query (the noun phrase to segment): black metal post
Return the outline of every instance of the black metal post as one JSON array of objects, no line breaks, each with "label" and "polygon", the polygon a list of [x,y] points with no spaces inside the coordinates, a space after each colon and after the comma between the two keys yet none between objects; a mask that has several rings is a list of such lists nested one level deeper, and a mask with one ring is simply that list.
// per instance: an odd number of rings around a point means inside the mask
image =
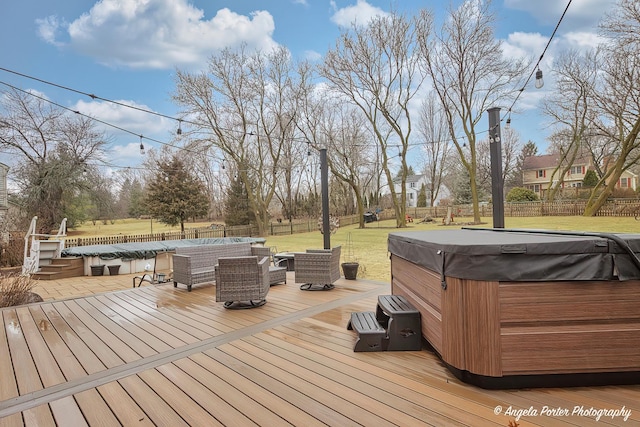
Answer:
[{"label": "black metal post", "polygon": [[329,211],[328,184],[328,173],[327,152],[327,148],[320,148],[321,181],[322,213],[324,245],[324,249],[331,249],[330,238]]},{"label": "black metal post", "polygon": [[495,107],[488,110],[489,122],[490,157],[491,163],[492,190],[493,224],[493,228],[504,228],[504,201],[503,190],[502,167],[501,135],[500,122],[500,107]]}]

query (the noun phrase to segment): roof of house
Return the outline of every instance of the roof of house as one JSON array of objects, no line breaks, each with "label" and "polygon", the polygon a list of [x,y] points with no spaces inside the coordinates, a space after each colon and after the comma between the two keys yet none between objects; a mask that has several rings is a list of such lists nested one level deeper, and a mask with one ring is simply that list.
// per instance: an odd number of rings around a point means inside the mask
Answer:
[{"label": "roof of house", "polygon": [[[557,166],[560,160],[560,154],[557,153],[553,154],[525,157],[523,164],[523,170],[531,170],[552,168]],[[577,156],[572,165],[591,165],[590,158],[587,154],[582,156]]]},{"label": "roof of house", "polygon": [[[415,182],[419,182],[422,178],[426,177],[426,174],[419,174],[415,175],[409,175],[405,178],[407,183]],[[395,183],[400,183],[401,180],[399,176],[393,179],[394,184]]]}]

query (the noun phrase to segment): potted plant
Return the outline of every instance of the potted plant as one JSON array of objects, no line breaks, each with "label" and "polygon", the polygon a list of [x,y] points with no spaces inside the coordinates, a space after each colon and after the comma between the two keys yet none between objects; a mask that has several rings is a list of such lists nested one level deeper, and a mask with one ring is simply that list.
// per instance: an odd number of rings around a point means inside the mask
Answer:
[{"label": "potted plant", "polygon": [[354,256],[352,239],[350,231],[347,236],[347,241],[345,245],[345,261],[341,264],[343,272],[345,279],[350,280],[354,280],[357,278],[357,274],[359,267],[358,259]]}]

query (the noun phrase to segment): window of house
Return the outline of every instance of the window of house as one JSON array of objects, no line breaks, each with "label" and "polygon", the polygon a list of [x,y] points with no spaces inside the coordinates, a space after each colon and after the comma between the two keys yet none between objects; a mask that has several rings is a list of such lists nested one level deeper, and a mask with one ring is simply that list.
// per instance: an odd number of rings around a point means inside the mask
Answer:
[{"label": "window of house", "polygon": [[410,201],[411,200],[413,200],[413,198],[414,194],[412,193],[408,193]]},{"label": "window of house", "polygon": [[535,184],[533,187],[533,191],[537,193],[539,193],[541,188],[542,187],[538,184]]},{"label": "window of house", "polygon": [[573,175],[576,174],[584,174],[584,166],[572,166],[570,169],[569,174]]},{"label": "window of house", "polygon": [[623,188],[628,188],[630,183],[629,180],[631,179],[627,178],[620,178],[620,187]]},{"label": "window of house", "polygon": [[546,170],[537,170],[536,173],[536,178],[542,178],[546,177]]},{"label": "window of house", "polygon": [[411,182],[410,184],[410,188],[415,188],[416,183],[415,182]]}]

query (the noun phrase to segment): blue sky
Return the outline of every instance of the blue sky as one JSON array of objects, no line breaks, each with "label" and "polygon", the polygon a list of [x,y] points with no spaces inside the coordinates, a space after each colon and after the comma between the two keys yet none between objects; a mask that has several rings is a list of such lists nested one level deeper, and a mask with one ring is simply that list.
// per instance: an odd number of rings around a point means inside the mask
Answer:
[{"label": "blue sky", "polygon": [[[446,12],[450,1],[402,0],[234,0],[42,0],[7,0],[0,7],[0,38],[2,45],[0,67],[102,97],[174,117],[179,113],[170,98],[175,86],[173,77],[176,69],[200,70],[204,68],[208,57],[220,49],[245,43],[250,47],[265,49],[278,45],[286,46],[295,58],[307,58],[318,62],[335,41],[342,27],[354,20],[365,22],[372,16],[392,9],[411,14],[424,7],[432,9],[440,19]],[[492,6],[497,16],[495,35],[504,42],[505,55],[539,57],[567,3],[560,0],[494,0]],[[0,81],[27,90],[33,90],[60,104],[138,134],[169,142],[177,122],[97,100],[0,70]],[[597,43],[597,25],[604,13],[613,7],[614,0],[574,0],[542,63],[542,70],[549,70],[554,56],[563,49],[580,49]],[[512,127],[518,131],[522,141],[533,140],[543,149],[549,130],[544,118],[539,115],[539,102],[547,90],[553,90],[552,77],[547,71],[543,90],[537,91],[531,82],[514,108]],[[142,162],[138,149],[140,138],[106,127],[105,131],[112,139],[107,153],[110,163],[121,166],[135,166]],[[0,153],[0,162],[12,164],[6,153]],[[145,141],[145,146],[150,148],[157,144]],[[1,91],[8,87],[0,84]]]}]

